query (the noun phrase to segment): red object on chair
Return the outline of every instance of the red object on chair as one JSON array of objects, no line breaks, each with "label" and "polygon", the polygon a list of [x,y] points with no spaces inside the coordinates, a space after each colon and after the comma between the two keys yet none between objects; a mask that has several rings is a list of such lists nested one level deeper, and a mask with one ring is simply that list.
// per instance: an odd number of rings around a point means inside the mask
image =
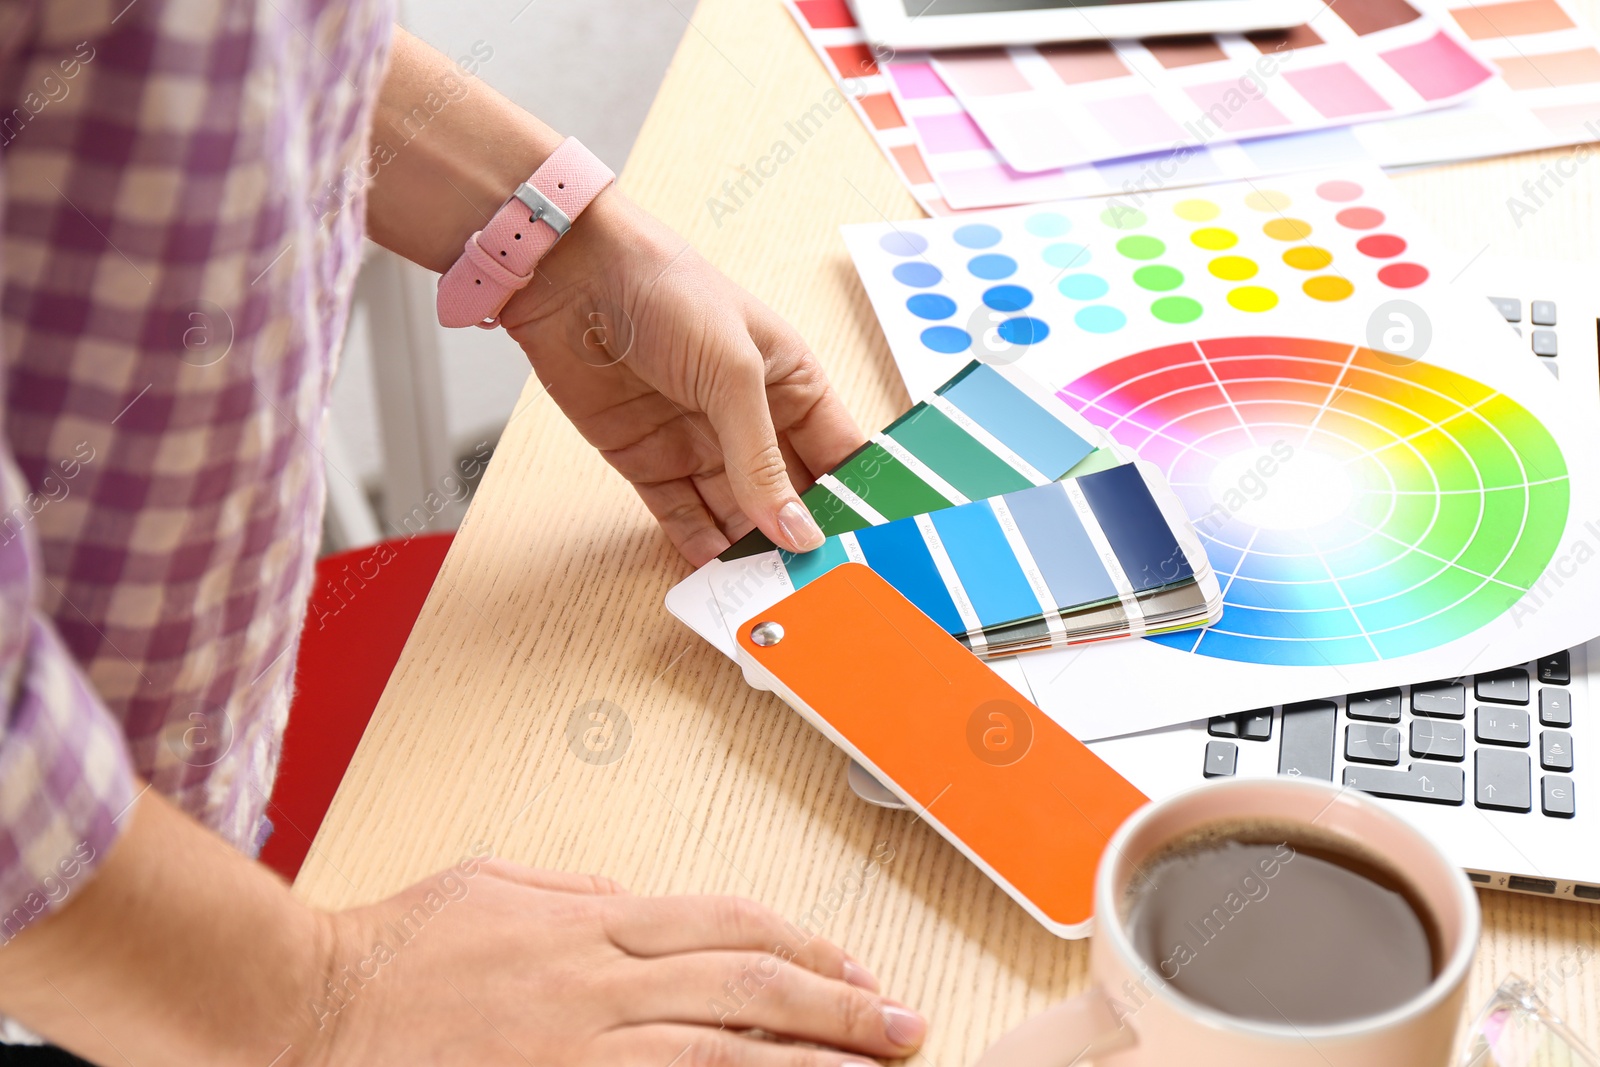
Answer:
[{"label": "red object on chair", "polygon": [[319,559],[299,647],[292,701],[279,770],[267,814],[275,827],[261,852],[261,861],[292,882],[301,867],[455,536],[442,533],[396,539]]}]

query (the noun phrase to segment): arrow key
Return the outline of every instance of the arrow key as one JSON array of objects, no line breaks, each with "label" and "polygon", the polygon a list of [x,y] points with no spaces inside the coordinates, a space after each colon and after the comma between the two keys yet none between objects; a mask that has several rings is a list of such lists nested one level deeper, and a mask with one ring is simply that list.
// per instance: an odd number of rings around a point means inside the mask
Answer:
[{"label": "arrow key", "polygon": [[1553,730],[1541,731],[1540,739],[1541,765],[1546,770],[1570,772],[1573,768],[1572,736],[1569,732]]},{"label": "arrow key", "polygon": [[1346,786],[1380,796],[1442,804],[1461,805],[1464,799],[1464,773],[1461,768],[1426,764],[1412,764],[1408,769],[1350,765],[1345,768],[1343,781]]},{"label": "arrow key", "polygon": [[1475,802],[1478,807],[1504,811],[1527,812],[1531,810],[1531,762],[1526,754],[1508,749],[1481,748],[1475,752]]},{"label": "arrow key", "polygon": [[1230,741],[1207,741],[1205,753],[1204,777],[1208,778],[1230,776],[1236,773],[1238,746]]}]

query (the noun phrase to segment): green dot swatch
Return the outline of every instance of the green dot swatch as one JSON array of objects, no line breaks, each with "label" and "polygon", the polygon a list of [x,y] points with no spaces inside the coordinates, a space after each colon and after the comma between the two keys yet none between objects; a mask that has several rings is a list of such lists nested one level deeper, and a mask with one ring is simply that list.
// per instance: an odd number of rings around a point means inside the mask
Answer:
[{"label": "green dot swatch", "polygon": [[1116,248],[1125,257],[1137,260],[1148,260],[1156,258],[1164,253],[1166,246],[1161,240],[1148,236],[1136,235],[1123,238],[1117,242]]},{"label": "green dot swatch", "polygon": [[1151,312],[1162,321],[1175,324],[1184,324],[1198,319],[1202,312],[1202,307],[1198,302],[1187,297],[1171,296],[1156,300],[1151,306]]},{"label": "green dot swatch", "polygon": [[1162,265],[1149,265],[1137,269],[1132,276],[1135,283],[1144,289],[1161,292],[1169,291],[1178,287],[1183,283],[1184,277],[1181,271],[1173,267]]},{"label": "green dot swatch", "polygon": [[1132,207],[1114,204],[1101,212],[1100,219],[1105,225],[1114,229],[1129,230],[1138,228],[1146,224],[1148,220],[1144,212]]}]

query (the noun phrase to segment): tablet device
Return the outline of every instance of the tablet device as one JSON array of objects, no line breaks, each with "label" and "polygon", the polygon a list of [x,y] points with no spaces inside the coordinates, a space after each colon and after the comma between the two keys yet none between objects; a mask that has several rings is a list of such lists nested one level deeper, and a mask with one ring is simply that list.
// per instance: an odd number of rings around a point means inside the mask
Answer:
[{"label": "tablet device", "polygon": [[1133,38],[1285,28],[1306,22],[1324,7],[1323,0],[848,0],[864,33],[873,43],[895,49],[941,49],[1113,38]]}]

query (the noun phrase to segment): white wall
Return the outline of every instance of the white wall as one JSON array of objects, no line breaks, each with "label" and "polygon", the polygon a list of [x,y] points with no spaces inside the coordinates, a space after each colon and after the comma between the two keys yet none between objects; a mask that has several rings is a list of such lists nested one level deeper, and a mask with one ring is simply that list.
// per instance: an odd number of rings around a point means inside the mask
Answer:
[{"label": "white wall", "polygon": [[[468,54],[475,41],[491,44],[495,54],[479,71],[483,80],[560,131],[575,136],[616,170],[622,167],[694,7],[689,0],[402,0],[402,24],[452,57]],[[446,371],[444,387],[449,433],[458,451],[486,437],[492,442],[509,414],[529,369],[520,350],[499,331],[442,330]],[[359,315],[352,325],[333,399],[333,419],[348,449],[349,473],[367,483],[375,481],[382,460],[371,399],[374,362]]]}]

